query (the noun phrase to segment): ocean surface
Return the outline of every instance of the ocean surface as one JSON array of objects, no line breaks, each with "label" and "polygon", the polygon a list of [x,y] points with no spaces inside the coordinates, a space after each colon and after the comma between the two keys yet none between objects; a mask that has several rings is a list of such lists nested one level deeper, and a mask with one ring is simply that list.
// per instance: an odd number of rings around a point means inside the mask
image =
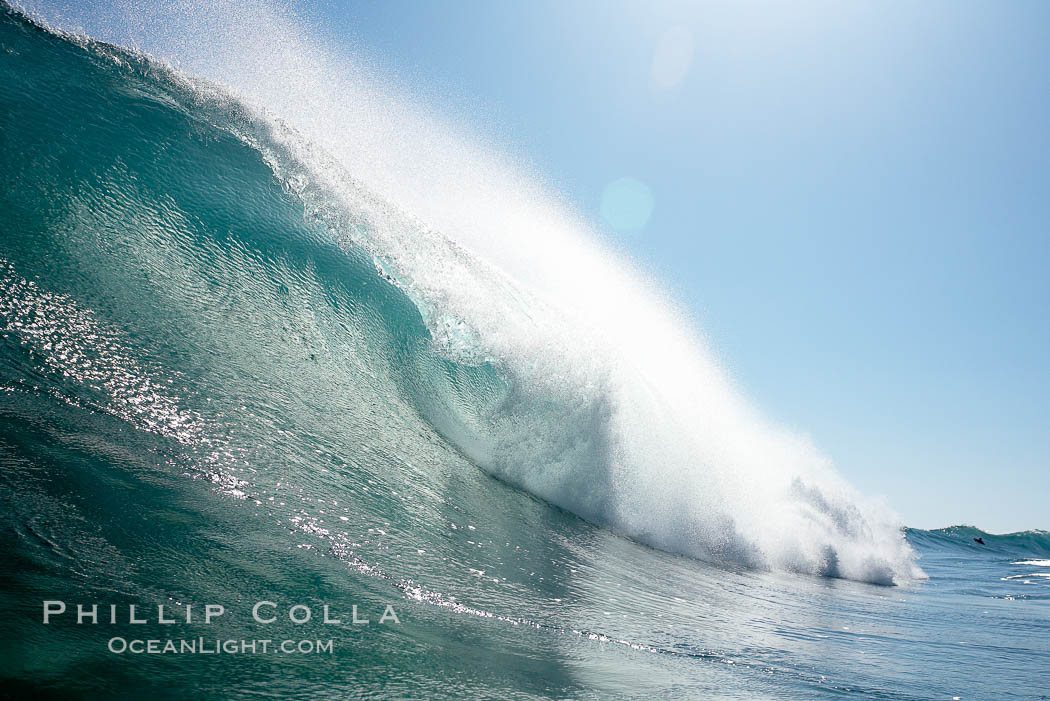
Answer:
[{"label": "ocean surface", "polygon": [[[65,31],[0,5],[0,600],[0,681],[9,697],[176,698],[723,698],[1050,699],[1050,532],[992,535],[964,525],[929,531],[904,528],[889,508],[854,491],[810,442],[769,424],[737,394],[697,334],[661,291],[597,240],[535,182],[318,46],[287,16],[245,3],[261,30],[230,40],[243,15],[168,3],[181,11],[148,54]],[[312,654],[140,654],[110,651],[112,639],[333,640],[332,651]],[[209,624],[181,620],[211,603],[227,611]],[[250,614],[256,601],[274,602],[275,622],[260,625]],[[99,623],[75,623],[77,604],[101,606]],[[44,601],[66,601],[69,611],[43,624]],[[292,623],[287,611],[298,604],[313,611],[310,622]],[[148,614],[145,624],[129,623],[128,605]],[[177,623],[156,620],[159,603]],[[342,624],[322,623],[324,605]],[[398,621],[379,621],[390,606]]]}]

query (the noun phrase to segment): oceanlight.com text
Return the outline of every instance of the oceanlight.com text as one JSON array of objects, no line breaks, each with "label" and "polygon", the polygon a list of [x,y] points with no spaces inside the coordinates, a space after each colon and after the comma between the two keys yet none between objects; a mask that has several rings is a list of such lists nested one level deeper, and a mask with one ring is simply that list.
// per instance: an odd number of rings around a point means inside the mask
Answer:
[{"label": "oceanlight.com text", "polygon": [[334,654],[334,640],[282,640],[278,641],[267,639],[207,639],[202,637],[193,639],[127,639],[119,636],[109,639],[108,648],[112,654],[149,654],[153,655],[168,654],[230,655],[279,654]]}]

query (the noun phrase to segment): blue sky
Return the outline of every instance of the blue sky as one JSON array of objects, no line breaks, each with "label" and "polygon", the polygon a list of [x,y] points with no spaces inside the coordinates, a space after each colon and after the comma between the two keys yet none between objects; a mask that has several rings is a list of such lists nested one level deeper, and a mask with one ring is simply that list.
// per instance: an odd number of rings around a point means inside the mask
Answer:
[{"label": "blue sky", "polygon": [[[910,526],[933,527],[964,522],[999,531],[1050,526],[1050,44],[1050,6],[1038,2],[733,4],[577,2],[500,3],[495,2],[320,4],[304,9],[309,18],[411,90],[531,164],[586,215],[614,232],[624,249],[687,303],[740,388],[774,421],[809,434],[852,482],[868,494],[885,495]],[[624,203],[604,202],[609,185]]]}]

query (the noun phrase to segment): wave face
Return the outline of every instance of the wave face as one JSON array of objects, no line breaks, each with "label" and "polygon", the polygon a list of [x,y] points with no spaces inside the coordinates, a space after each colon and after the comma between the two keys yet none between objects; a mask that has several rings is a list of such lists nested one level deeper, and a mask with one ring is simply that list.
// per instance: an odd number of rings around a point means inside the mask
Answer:
[{"label": "wave face", "polygon": [[468,464],[583,518],[650,546],[704,560],[889,584],[923,576],[894,514],[857,494],[806,439],[768,425],[735,391],[687,321],[656,287],[598,243],[598,237],[532,178],[390,90],[380,88],[349,60],[326,51],[289,17],[252,3],[190,9],[180,3],[150,8],[155,26],[121,20],[120,27],[141,27],[135,43],[188,70],[176,70],[141,53],[40,28],[14,13],[4,16],[3,155],[4,241],[0,266],[6,391],[39,393],[123,419],[130,428],[178,442],[189,473],[208,475],[233,492],[262,496],[266,482],[244,465],[303,463],[319,467],[314,439],[357,455],[341,466],[361,485],[384,470],[371,456],[402,465],[391,491],[406,480],[439,481]]}]

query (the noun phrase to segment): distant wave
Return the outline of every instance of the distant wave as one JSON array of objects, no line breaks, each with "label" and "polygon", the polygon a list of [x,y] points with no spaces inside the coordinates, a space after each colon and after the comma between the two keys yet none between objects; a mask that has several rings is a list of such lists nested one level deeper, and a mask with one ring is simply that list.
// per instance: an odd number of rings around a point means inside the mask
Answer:
[{"label": "distant wave", "polygon": [[[1029,557],[1050,556],[1050,531],[1040,530],[1029,530],[1004,534],[993,534],[970,525],[957,525],[943,528],[930,530],[914,529],[907,529],[908,539],[927,548],[951,548],[984,549],[999,553],[1015,553]],[[984,542],[983,546],[974,540],[980,537]]]},{"label": "distant wave", "polygon": [[[452,449],[488,473],[592,522],[654,547],[707,560],[889,584],[923,576],[892,511],[859,495],[806,439],[772,426],[740,397],[688,321],[654,284],[599,243],[599,237],[535,180],[387,88],[313,39],[294,21],[263,4],[245,2],[200,6],[164,2],[151,9],[138,44],[187,69],[177,70],[139,52],[43,28],[8,8],[1,23],[13,70],[3,74],[6,149],[3,320],[34,372],[62,378],[61,396],[128,418],[132,426],[197,444],[211,474],[224,474],[225,443],[209,433],[207,407],[190,412],[133,358],[160,343],[153,337],[122,336],[100,318],[139,318],[153,307],[171,315],[148,323],[158,338],[181,325],[197,328],[219,348],[240,348],[244,377],[276,378],[271,338],[302,338],[300,379],[271,380],[268,397],[274,417],[294,417],[301,404],[338,385],[374,399],[352,419],[354,441],[395,446],[417,417],[444,439],[412,462],[442,471]],[[172,355],[173,378],[192,377],[207,356]],[[143,286],[130,298],[112,270],[118,263]],[[341,350],[322,371],[311,343]],[[368,319],[352,329],[343,318],[348,308]],[[277,218],[291,200],[302,221]],[[45,288],[53,270],[53,286],[81,285],[70,293]],[[45,333],[37,326],[42,313],[51,319]],[[320,286],[307,298],[305,280]],[[249,10],[251,25],[237,22]]]}]

